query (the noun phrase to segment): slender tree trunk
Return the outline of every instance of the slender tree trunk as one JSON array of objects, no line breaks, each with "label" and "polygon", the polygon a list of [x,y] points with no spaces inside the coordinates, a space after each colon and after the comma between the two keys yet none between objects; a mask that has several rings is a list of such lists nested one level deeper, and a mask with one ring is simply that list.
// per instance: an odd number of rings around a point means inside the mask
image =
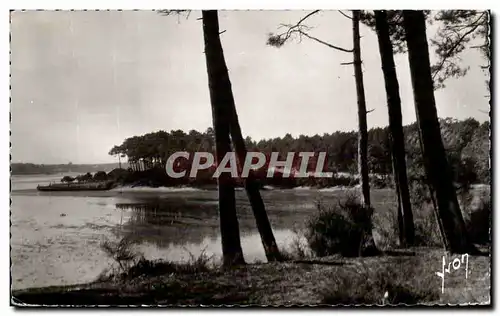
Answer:
[{"label": "slender tree trunk", "polygon": [[434,95],[433,82],[431,74],[428,45],[426,35],[425,17],[422,11],[403,10],[403,16],[407,43],[412,84],[416,111],[425,169],[428,178],[434,190],[442,223],[448,250],[453,253],[467,253],[476,252],[475,247],[469,242],[462,214],[459,206],[455,189],[452,182],[450,166],[447,161],[441,135]]},{"label": "slender tree trunk", "polygon": [[383,71],[384,75],[388,109],[391,150],[393,164],[394,178],[398,196],[398,219],[403,222],[399,224],[401,230],[399,235],[403,237],[400,241],[402,246],[409,246],[413,245],[415,236],[413,218],[411,206],[406,167],[405,148],[402,119],[401,106],[401,102],[399,92],[399,86],[395,66],[391,40],[389,34],[389,27],[387,21],[387,15],[386,11],[375,11],[376,27]]},{"label": "slender tree trunk", "polygon": [[[251,171],[245,182],[245,187],[256,221],[257,227],[261,237],[266,256],[268,261],[273,261],[282,260],[267,214],[264,203],[260,194],[259,186]],[[230,123],[229,127],[231,136],[239,162],[243,165],[247,154],[247,150],[241,130],[237,114],[230,80],[227,69],[227,66],[223,58],[220,63],[221,70],[218,79],[222,90],[225,91],[225,102],[228,112],[226,112],[229,117]]]},{"label": "slender tree trunk", "polygon": [[[267,214],[264,203],[260,194],[260,187],[252,171],[251,170],[246,180],[245,178],[245,187],[255,218],[257,226],[265,252],[268,261],[279,261],[283,260],[278,248],[276,242]],[[234,101],[234,99],[231,99],[231,123],[230,127],[231,131],[231,135],[238,158],[239,162],[243,167],[247,153],[246,147],[239,123]],[[226,78],[230,89],[230,84],[229,77]]]},{"label": "slender tree trunk", "polygon": [[[359,133],[358,136],[358,170],[360,177],[360,181],[362,192],[362,201],[364,208],[371,209],[368,164],[368,148],[367,115],[364,88],[361,55],[359,26],[360,12],[359,10],[352,10],[353,34],[353,63],[357,94]],[[374,255],[378,253],[373,237],[371,226],[364,234],[359,253],[361,255]]]},{"label": "slender tree trunk", "polygon": [[[219,31],[218,14],[216,10],[202,11],[205,53],[206,59],[211,104],[212,108],[213,122],[215,134],[217,165],[219,165],[226,153],[231,151],[229,132],[229,126],[231,118],[230,106],[231,106],[232,93],[224,78],[228,78],[228,74],[219,35]],[[236,212],[234,182],[227,172],[221,174],[218,179],[219,211],[222,244],[223,262],[225,266],[244,264],[244,260],[241,245],[238,220]]]},{"label": "slender tree trunk", "polygon": [[[397,169],[394,161],[393,152],[392,145],[393,147],[392,140],[391,138],[389,143],[389,147],[391,152],[391,161],[393,174],[394,182],[397,198],[397,213],[398,231],[398,235],[400,243],[400,246],[404,247],[405,245],[404,224],[402,206],[400,190],[399,182],[397,180],[397,176],[396,171]],[[390,134],[389,137],[390,138]]]},{"label": "slender tree trunk", "polygon": [[368,163],[367,155],[368,149],[367,150],[368,136],[367,127],[365,94],[364,89],[360,44],[359,22],[360,14],[359,10],[353,10],[353,14],[352,18],[353,24],[353,46],[354,68],[356,85],[358,109],[358,121],[359,125],[358,138],[358,170],[360,177],[360,182],[362,190],[362,201],[365,207],[371,207],[369,182]]}]

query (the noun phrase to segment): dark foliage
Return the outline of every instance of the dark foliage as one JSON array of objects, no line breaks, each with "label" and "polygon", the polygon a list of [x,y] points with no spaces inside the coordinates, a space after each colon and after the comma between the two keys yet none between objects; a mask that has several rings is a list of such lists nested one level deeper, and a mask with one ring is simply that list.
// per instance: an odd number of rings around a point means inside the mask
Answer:
[{"label": "dark foliage", "polygon": [[[184,178],[172,179],[164,172],[167,158],[174,152],[185,151],[192,153],[198,151],[213,152],[213,131],[210,127],[205,133],[191,131],[187,134],[180,130],[168,132],[161,131],[144,135],[128,138],[119,146],[115,146],[109,154],[124,155],[130,160],[131,171],[125,176],[121,171],[119,178],[129,184],[158,186],[163,185],[213,185],[216,181],[211,177],[215,168],[199,171],[196,178],[189,178],[189,171]],[[490,137],[490,122],[480,123],[474,119],[459,121],[451,119],[443,119],[440,121],[443,138],[449,161],[452,167],[455,183],[488,183],[490,179]],[[292,137],[289,133],[283,137],[256,141],[248,137],[244,140],[248,151],[258,151],[268,155],[272,152],[280,152],[280,159],[284,160],[288,152],[327,152],[325,171],[352,173],[357,174],[357,134],[353,131],[310,136]],[[388,135],[388,128],[371,128],[368,133],[368,163],[371,174],[379,174],[371,177],[371,185],[375,187],[384,187],[391,184],[392,165],[389,148]],[[261,171],[256,173],[261,185],[268,185],[286,188],[301,186],[327,187],[332,186],[352,186],[358,183],[357,179],[339,174],[331,178],[282,178],[278,172],[273,178],[266,178],[266,165]],[[413,123],[404,127],[405,142],[409,182],[424,180],[423,164],[418,137],[417,125]],[[179,167],[190,171],[193,154],[189,160],[181,159]],[[242,185],[242,181],[237,179],[237,185]],[[298,158],[294,163],[299,164]]]},{"label": "dark foliage", "polygon": [[[436,35],[430,39],[430,44],[438,58],[436,63],[432,65],[431,70],[435,88],[443,88],[446,80],[453,77],[457,78],[466,75],[470,67],[464,65],[461,59],[461,55],[466,49],[470,48],[479,49],[485,58],[485,65],[480,68],[488,70],[490,63],[489,30],[489,11],[467,10],[442,10],[434,12],[425,10],[423,11],[428,23],[439,25]],[[403,53],[407,51],[405,34],[403,26],[402,10],[387,10],[390,35],[395,53]],[[361,22],[375,30],[375,19],[372,11],[363,11],[361,17]]]},{"label": "dark foliage", "polygon": [[449,78],[454,77],[461,77],[467,74],[470,67],[463,65],[460,57],[462,52],[469,48],[479,48],[486,60],[486,65],[482,68],[487,69],[490,63],[489,42],[489,12],[485,11],[469,10],[440,10],[434,17],[434,21],[441,24],[435,37],[431,41],[439,60],[432,68],[434,83],[437,88],[444,87],[444,81]]},{"label": "dark foliage", "polygon": [[313,216],[307,223],[305,236],[312,251],[319,257],[331,255],[339,253],[344,256],[349,257],[353,257],[363,255],[363,249],[366,233],[372,230],[372,221],[373,209],[364,207],[354,196],[347,196],[346,201],[340,201],[329,208],[318,203],[317,207],[319,212]]},{"label": "dark foliage", "polygon": [[74,178],[70,176],[64,176],[61,180],[61,182],[71,183],[71,182],[75,181],[75,178]]},{"label": "dark foliage", "polygon": [[107,173],[103,171],[100,171],[96,172],[93,176],[93,180],[96,181],[106,181],[108,177],[107,178]]}]

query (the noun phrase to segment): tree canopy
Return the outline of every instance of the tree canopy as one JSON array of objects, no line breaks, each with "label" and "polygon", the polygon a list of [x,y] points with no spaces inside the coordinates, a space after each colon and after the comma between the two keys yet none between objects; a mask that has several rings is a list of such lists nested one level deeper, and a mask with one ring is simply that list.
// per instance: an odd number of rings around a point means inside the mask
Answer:
[{"label": "tree canopy", "polygon": [[[256,140],[246,137],[245,141],[248,151],[258,151],[268,154],[272,152],[279,152],[281,159],[285,159],[287,152],[327,152],[327,171],[356,173],[357,153],[357,133],[353,131],[345,132],[339,131],[312,136],[300,135],[295,137],[290,134],[275,138]],[[113,147],[110,151],[110,155],[122,155],[128,158],[130,165],[141,164],[144,170],[155,166],[164,167],[169,156],[174,152],[185,151],[192,153],[202,151],[214,153],[214,137],[212,128],[208,128],[204,133],[192,130],[187,133],[181,130],[152,132],[144,135],[129,137],[121,144]],[[477,176],[477,182],[489,182],[489,135],[490,125],[488,121],[481,124],[476,120],[472,118],[460,121],[451,118],[447,118],[440,121],[444,143],[451,163],[457,178],[464,159],[467,158]],[[392,170],[392,165],[389,148],[388,127],[379,127],[368,130],[368,162],[371,173],[389,175]],[[405,141],[410,179],[419,179],[423,177],[422,161],[416,123],[404,127]]]}]

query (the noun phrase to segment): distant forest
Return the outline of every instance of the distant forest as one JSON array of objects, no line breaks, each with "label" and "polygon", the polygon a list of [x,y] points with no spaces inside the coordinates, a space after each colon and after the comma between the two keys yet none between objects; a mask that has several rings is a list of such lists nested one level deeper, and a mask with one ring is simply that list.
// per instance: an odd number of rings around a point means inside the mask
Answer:
[{"label": "distant forest", "polygon": [[[460,121],[452,118],[440,119],[441,131],[449,162],[452,167],[456,182],[463,182],[464,176],[469,183],[488,183],[490,179],[489,161],[490,157],[490,124],[488,120],[482,124],[472,118]],[[128,138],[120,145],[114,146],[108,154],[115,156],[127,157],[131,169],[135,171],[142,171],[157,167],[164,167],[167,159],[173,152],[184,151],[190,152],[203,151],[213,152],[214,144],[213,128],[208,128],[205,132],[176,130],[171,132],[159,131]],[[283,160],[288,152],[327,152],[327,171],[357,173],[357,133],[353,131],[349,132],[336,132],[330,134],[294,137],[287,133],[284,137],[254,141],[248,136],[245,140],[248,151],[259,151],[264,153],[279,152]],[[370,129],[368,133],[368,160],[370,172],[375,174],[390,175],[392,171],[392,164],[389,146],[389,138],[388,127]],[[409,177],[414,180],[422,179],[424,175],[422,156],[420,148],[417,124],[413,123],[404,127],[406,154]]]},{"label": "distant forest", "polygon": [[[19,175],[42,174],[49,174],[72,173],[70,172],[78,173],[82,173],[102,171],[110,171],[114,169],[119,167],[119,163],[97,164],[44,164],[22,163],[11,163],[11,171],[12,175]],[[128,164],[126,162],[122,164],[122,168],[128,168]]]}]

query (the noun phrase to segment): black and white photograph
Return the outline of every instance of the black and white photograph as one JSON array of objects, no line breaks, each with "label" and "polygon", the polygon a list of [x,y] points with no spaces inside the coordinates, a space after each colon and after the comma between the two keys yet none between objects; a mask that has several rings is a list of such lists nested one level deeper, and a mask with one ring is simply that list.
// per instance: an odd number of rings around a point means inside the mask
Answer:
[{"label": "black and white photograph", "polygon": [[218,307],[241,306],[270,307],[463,307],[492,305],[492,107],[492,28],[495,12],[488,10],[311,9],[305,10],[232,10],[211,8],[207,9],[65,10],[10,9],[10,305],[17,309],[28,307],[140,306],[145,307]]}]

